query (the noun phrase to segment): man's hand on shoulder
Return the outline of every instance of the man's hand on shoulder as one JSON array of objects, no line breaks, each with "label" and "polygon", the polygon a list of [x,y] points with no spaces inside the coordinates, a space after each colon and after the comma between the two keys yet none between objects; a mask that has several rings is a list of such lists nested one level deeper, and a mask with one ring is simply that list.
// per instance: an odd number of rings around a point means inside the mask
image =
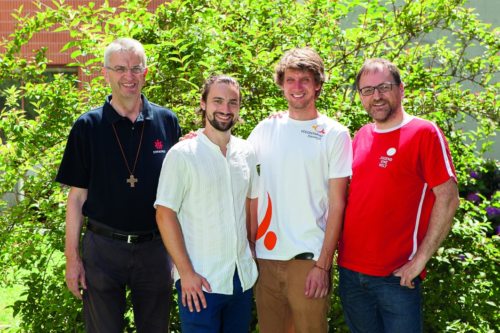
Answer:
[{"label": "man's hand on shoulder", "polygon": [[197,133],[195,131],[191,131],[189,132],[183,136],[179,138],[179,141],[181,141],[194,138],[197,137]]},{"label": "man's hand on shoulder", "polygon": [[268,119],[283,118],[282,117],[287,114],[287,111],[280,111],[276,112],[272,112],[267,118]]}]

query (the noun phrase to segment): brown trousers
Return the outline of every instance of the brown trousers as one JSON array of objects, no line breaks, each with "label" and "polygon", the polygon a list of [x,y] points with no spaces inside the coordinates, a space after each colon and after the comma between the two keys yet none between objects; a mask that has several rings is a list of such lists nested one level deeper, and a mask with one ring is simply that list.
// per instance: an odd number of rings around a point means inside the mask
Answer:
[{"label": "brown trousers", "polygon": [[326,333],[328,328],[327,323],[327,316],[329,308],[330,294],[323,298],[306,298],[305,293],[305,283],[307,275],[314,265],[315,261],[311,260],[292,260],[286,261],[258,259],[259,275],[255,289],[259,330],[262,333],[287,333],[291,332],[302,333]]}]

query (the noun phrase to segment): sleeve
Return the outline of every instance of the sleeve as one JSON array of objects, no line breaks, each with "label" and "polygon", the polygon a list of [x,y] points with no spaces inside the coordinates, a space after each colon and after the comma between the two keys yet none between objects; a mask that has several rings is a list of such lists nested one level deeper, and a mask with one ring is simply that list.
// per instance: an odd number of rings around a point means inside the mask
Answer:
[{"label": "sleeve", "polygon": [[421,148],[419,151],[419,157],[424,180],[432,188],[445,182],[452,178],[457,182],[455,171],[447,141],[441,129],[435,124],[431,122],[431,126],[426,131],[422,133],[421,144]]},{"label": "sleeve", "polygon": [[347,129],[341,131],[336,135],[330,136],[328,140],[328,165],[329,169],[328,171],[330,179],[335,178],[339,178],[348,177],[352,175],[352,166],[353,156],[351,139],[349,133]]},{"label": "sleeve", "polygon": [[182,206],[182,203],[186,193],[186,189],[189,188],[187,173],[189,173],[188,166],[183,155],[177,149],[170,149],[163,162],[158,184],[156,201],[154,203],[155,208],[159,205],[170,208],[171,209],[178,214]]},{"label": "sleeve", "polygon": [[182,135],[182,130],[179,123],[178,119],[175,115],[173,116],[174,120],[175,136],[175,143],[177,143]]},{"label": "sleeve", "polygon": [[247,198],[253,199],[258,197],[259,190],[258,186],[259,182],[258,180],[259,176],[257,170],[256,156],[254,151],[251,146],[248,161],[250,169],[250,183],[247,195]]},{"label": "sleeve", "polygon": [[262,142],[263,141],[259,139],[263,136],[262,129],[262,123],[259,123],[252,131],[247,139],[247,141],[251,144],[254,151],[256,160],[255,161],[256,165],[258,165],[261,163],[260,160],[260,142]]},{"label": "sleeve", "polygon": [[89,185],[90,171],[90,167],[89,140],[86,134],[85,127],[85,123],[81,120],[77,120],[71,129],[55,181],[67,185],[87,189]]},{"label": "sleeve", "polygon": [[165,122],[170,125],[167,128],[167,136],[168,134],[173,145],[175,145],[179,140],[182,134],[182,131],[177,117],[175,113],[167,108],[167,113],[165,117]]}]

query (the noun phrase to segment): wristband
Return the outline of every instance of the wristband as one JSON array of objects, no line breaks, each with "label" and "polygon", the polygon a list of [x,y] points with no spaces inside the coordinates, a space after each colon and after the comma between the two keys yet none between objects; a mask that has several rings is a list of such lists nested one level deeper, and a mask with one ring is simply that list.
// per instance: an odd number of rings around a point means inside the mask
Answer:
[{"label": "wristband", "polygon": [[315,263],[314,266],[315,267],[326,272],[329,272],[329,270],[320,266]]}]

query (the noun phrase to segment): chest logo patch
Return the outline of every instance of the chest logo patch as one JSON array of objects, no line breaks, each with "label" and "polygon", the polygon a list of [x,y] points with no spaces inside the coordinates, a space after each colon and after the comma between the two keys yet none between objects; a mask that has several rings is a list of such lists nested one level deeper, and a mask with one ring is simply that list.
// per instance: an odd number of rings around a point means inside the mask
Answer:
[{"label": "chest logo patch", "polygon": [[395,155],[397,151],[396,148],[392,147],[386,151],[386,156],[381,156],[379,159],[379,164],[378,166],[382,168],[386,168],[393,159],[393,158],[391,157]]},{"label": "chest logo patch", "polygon": [[308,136],[306,137],[313,138],[319,140],[326,134],[326,131],[324,127],[319,125],[312,125],[311,128],[311,130],[301,130],[301,134],[302,133]]},{"label": "chest logo patch", "polygon": [[153,153],[153,154],[157,154],[166,153],[166,150],[164,148],[164,144],[160,139],[156,139],[153,143],[153,148],[154,146]]}]

